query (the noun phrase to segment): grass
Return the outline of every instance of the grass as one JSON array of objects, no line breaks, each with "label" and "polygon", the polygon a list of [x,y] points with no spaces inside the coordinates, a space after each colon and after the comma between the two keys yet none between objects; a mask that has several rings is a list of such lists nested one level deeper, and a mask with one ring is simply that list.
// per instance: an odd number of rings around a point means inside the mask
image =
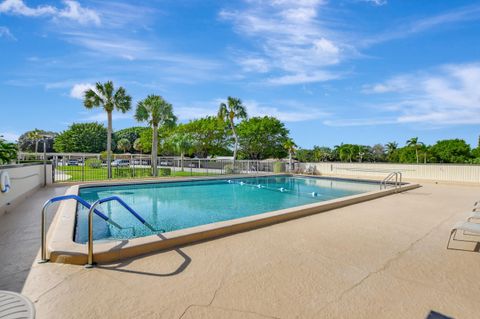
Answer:
[{"label": "grass", "polygon": [[[92,181],[101,180],[107,180],[107,167],[93,168],[86,166],[61,166],[55,168],[58,172],[56,177],[57,181],[62,182]],[[112,167],[112,179],[141,178],[146,178],[151,177],[151,168],[149,167],[134,168],[128,167]],[[174,171],[169,168],[163,168],[159,168],[158,177],[174,177],[201,176],[218,175],[214,173],[192,172],[185,167],[185,171]],[[59,180],[58,176],[62,177],[62,175],[66,178],[63,180]],[[68,175],[71,177],[67,179]]]}]

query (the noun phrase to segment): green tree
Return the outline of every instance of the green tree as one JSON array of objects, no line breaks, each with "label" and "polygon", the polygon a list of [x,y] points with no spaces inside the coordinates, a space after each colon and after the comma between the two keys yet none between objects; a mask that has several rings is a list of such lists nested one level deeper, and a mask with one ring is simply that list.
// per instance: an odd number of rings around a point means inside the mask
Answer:
[{"label": "green tree", "polygon": [[332,150],[328,147],[322,147],[315,145],[313,148],[312,153],[313,157],[312,161],[317,162],[327,161],[332,160]]},{"label": "green tree", "polygon": [[175,125],[177,119],[173,112],[173,107],[160,96],[156,95],[150,95],[142,101],[138,102],[135,115],[135,119],[140,122],[144,121],[148,122],[152,129],[152,157],[151,164],[153,177],[158,175],[157,161],[158,151],[158,131],[159,127],[171,127]]},{"label": "green tree", "polygon": [[14,143],[10,143],[3,139],[3,136],[0,135],[0,164],[8,164],[17,158],[17,145]]},{"label": "green tree", "polygon": [[131,145],[130,141],[126,138],[121,138],[123,139],[118,140],[117,144],[117,148],[121,150],[125,153],[131,149]]},{"label": "green tree", "polygon": [[107,133],[107,129],[101,124],[94,122],[92,123],[74,123],[66,130],[60,133],[56,138],[54,144],[54,150],[57,152],[75,152],[96,153],[100,153],[106,149]]},{"label": "green tree", "polygon": [[296,152],[296,157],[298,161],[303,162],[311,162],[315,161],[313,158],[313,152],[312,150],[299,148]]},{"label": "green tree", "polygon": [[338,153],[340,161],[344,161],[351,162],[355,160],[359,157],[360,149],[361,148],[357,145],[353,144],[342,144],[338,146],[335,146],[336,152]]},{"label": "green tree", "polygon": [[140,137],[136,139],[133,144],[133,149],[138,152],[142,153],[143,151],[142,142],[141,144],[141,139]]},{"label": "green tree", "polygon": [[184,171],[184,158],[185,154],[191,151],[195,143],[191,135],[187,133],[188,134],[183,134],[178,132],[173,134],[170,138],[171,143],[173,144],[175,149],[181,156],[181,171]]},{"label": "green tree", "polygon": [[181,124],[176,127],[175,133],[183,134],[187,134],[191,136],[194,142],[192,150],[195,155],[201,158],[205,158],[211,156],[231,155],[231,152],[228,147],[229,145],[229,139],[227,134],[228,128],[228,124],[220,120],[216,117],[210,116],[194,120],[193,120],[185,124]]},{"label": "green tree", "polygon": [[91,109],[95,107],[102,107],[107,113],[107,119],[108,123],[107,130],[107,164],[108,178],[112,177],[111,165],[112,141],[112,113],[115,109],[123,113],[127,112],[131,107],[131,98],[126,92],[124,88],[120,86],[116,91],[114,88],[113,82],[109,81],[105,83],[97,82],[94,89],[87,90],[84,94],[84,105],[87,109]]},{"label": "green tree", "polygon": [[432,146],[429,151],[432,155],[438,162],[449,163],[465,163],[469,161],[471,157],[471,152],[470,145],[461,139],[452,139],[450,140],[441,140]]},{"label": "green tree", "polygon": [[39,142],[42,137],[41,133],[39,129],[34,129],[33,131],[29,132],[28,138],[33,141],[34,141],[35,145],[35,153],[38,153],[38,146]]},{"label": "green tree", "polygon": [[233,163],[233,167],[235,167],[235,161],[237,156],[237,152],[239,144],[239,139],[236,130],[234,120],[237,119],[247,119],[247,114],[245,106],[243,106],[241,99],[230,97],[230,95],[227,99],[227,103],[221,103],[219,107],[218,113],[218,117],[222,120],[229,123],[232,133],[234,140]]},{"label": "green tree", "polygon": [[144,131],[148,129],[147,127],[130,127],[114,132],[114,140],[118,143],[122,139],[127,139],[130,143],[130,145],[133,145],[135,141],[139,138],[140,138],[140,134]]},{"label": "green tree", "polygon": [[385,147],[381,144],[376,144],[369,150],[371,151],[372,159],[375,162],[381,162],[385,161],[386,157],[386,152]]},{"label": "green tree", "polygon": [[385,146],[387,153],[388,154],[390,154],[394,152],[398,147],[398,143],[394,142],[388,142]]},{"label": "green tree", "polygon": [[[48,131],[37,129],[34,130],[25,132],[26,133],[21,134],[19,138],[17,143],[19,151],[24,152],[43,152],[44,142],[46,147],[46,152],[53,152],[53,146],[54,140],[57,134],[56,132]],[[42,139],[42,143],[38,142]]]},{"label": "green tree", "polygon": [[399,148],[394,152],[396,160],[396,162],[403,163],[415,163],[417,159],[417,153],[415,149],[414,148],[409,146],[404,146],[406,147]]},{"label": "green tree", "polygon": [[253,117],[240,123],[237,128],[238,138],[240,146],[240,154],[242,158],[253,159],[278,158],[284,158],[287,154],[284,145],[288,138],[289,131],[281,121],[273,117],[263,116],[265,117]]},{"label": "green tree", "polygon": [[406,143],[408,147],[411,147],[415,149],[416,158],[416,162],[418,165],[419,161],[419,150],[424,144],[420,142],[419,143],[418,137],[414,137],[410,139],[409,138]]},{"label": "green tree", "polygon": [[297,145],[294,142],[291,138],[289,138],[285,140],[283,146],[288,153],[289,165],[289,171],[292,171],[292,157],[296,150]]}]

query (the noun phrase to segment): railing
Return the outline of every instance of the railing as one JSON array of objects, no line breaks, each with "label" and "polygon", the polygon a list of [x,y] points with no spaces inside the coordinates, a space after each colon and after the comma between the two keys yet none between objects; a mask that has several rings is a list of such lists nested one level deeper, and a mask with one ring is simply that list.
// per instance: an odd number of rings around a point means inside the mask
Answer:
[{"label": "railing", "polygon": [[[167,157],[157,157],[157,166],[158,176],[166,177],[169,176],[199,176],[233,174],[252,174],[264,172],[273,172],[274,161],[250,160],[236,160],[234,168],[232,159],[226,158],[182,158],[173,156]],[[54,182],[80,182],[87,181],[104,180],[108,179],[107,164],[106,160],[99,154],[65,153],[47,153],[46,158],[52,162]],[[143,154],[113,154],[111,163],[112,179],[141,178],[147,178],[152,177],[151,156]],[[43,159],[43,154],[25,153],[19,153],[19,159]]]},{"label": "railing", "polygon": [[[49,261],[46,256],[47,255],[46,242],[46,213],[48,206],[56,202],[73,199],[88,209],[90,209],[91,205],[79,196],[71,194],[73,195],[68,195],[60,196],[52,198],[45,202],[42,209],[41,224],[41,260],[39,260],[39,263],[44,263]],[[122,229],[127,229],[129,228],[124,228],[99,211],[95,209],[94,211],[97,215],[110,224],[117,228]]]},{"label": "railing", "polygon": [[93,203],[89,209],[88,218],[88,255],[87,264],[84,266],[87,268],[92,268],[94,264],[93,257],[93,215],[96,206],[106,202],[112,201],[116,201],[122,205],[128,211],[138,220],[149,229],[154,232],[165,232],[161,229],[156,229],[122,200],[122,199],[117,196],[112,196],[106,198],[100,199]]},{"label": "railing", "polygon": [[380,184],[380,189],[386,189],[388,184],[395,178],[394,187],[396,191],[402,184],[402,173],[398,171],[395,172],[391,172],[388,176],[384,178]]}]

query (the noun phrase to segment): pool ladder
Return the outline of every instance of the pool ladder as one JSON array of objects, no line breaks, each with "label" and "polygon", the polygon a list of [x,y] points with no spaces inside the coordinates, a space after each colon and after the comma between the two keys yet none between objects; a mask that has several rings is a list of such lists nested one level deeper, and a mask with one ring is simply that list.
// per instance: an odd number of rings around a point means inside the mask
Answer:
[{"label": "pool ladder", "polygon": [[164,232],[164,230],[155,228],[136,212],[125,202],[117,196],[113,196],[97,200],[91,205],[79,196],[71,194],[73,195],[65,195],[52,198],[45,202],[42,209],[41,232],[41,258],[38,263],[45,263],[49,261],[47,258],[46,235],[46,212],[48,207],[52,204],[56,202],[73,199],[83,206],[89,209],[88,218],[88,255],[86,268],[92,268],[94,264],[93,257],[93,214],[95,214],[111,225],[121,230],[127,229],[131,229],[134,227],[123,227],[101,212],[96,209],[95,207],[103,203],[111,201],[116,201],[121,205],[138,220],[144,225],[152,231],[157,233],[160,232]]},{"label": "pool ladder", "polygon": [[387,185],[391,184],[393,181],[394,178],[394,183],[395,193],[402,184],[402,173],[399,171],[395,171],[388,174],[388,176],[384,178],[380,184],[380,189],[387,189]]}]

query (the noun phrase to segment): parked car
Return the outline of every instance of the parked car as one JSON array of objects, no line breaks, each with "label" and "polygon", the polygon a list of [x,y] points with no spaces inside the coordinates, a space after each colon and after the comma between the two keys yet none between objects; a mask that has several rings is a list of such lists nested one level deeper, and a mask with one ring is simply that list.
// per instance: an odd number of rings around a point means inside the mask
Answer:
[{"label": "parked car", "polygon": [[130,161],[125,159],[118,159],[111,162],[111,164],[112,167],[123,167],[128,166],[130,165]]},{"label": "parked car", "polygon": [[79,164],[78,160],[68,160],[67,165],[68,166],[78,166]]},{"label": "parked car", "polygon": [[147,160],[141,160],[135,159],[137,160],[133,160],[133,164],[136,165],[148,165],[149,163],[149,161]]}]

